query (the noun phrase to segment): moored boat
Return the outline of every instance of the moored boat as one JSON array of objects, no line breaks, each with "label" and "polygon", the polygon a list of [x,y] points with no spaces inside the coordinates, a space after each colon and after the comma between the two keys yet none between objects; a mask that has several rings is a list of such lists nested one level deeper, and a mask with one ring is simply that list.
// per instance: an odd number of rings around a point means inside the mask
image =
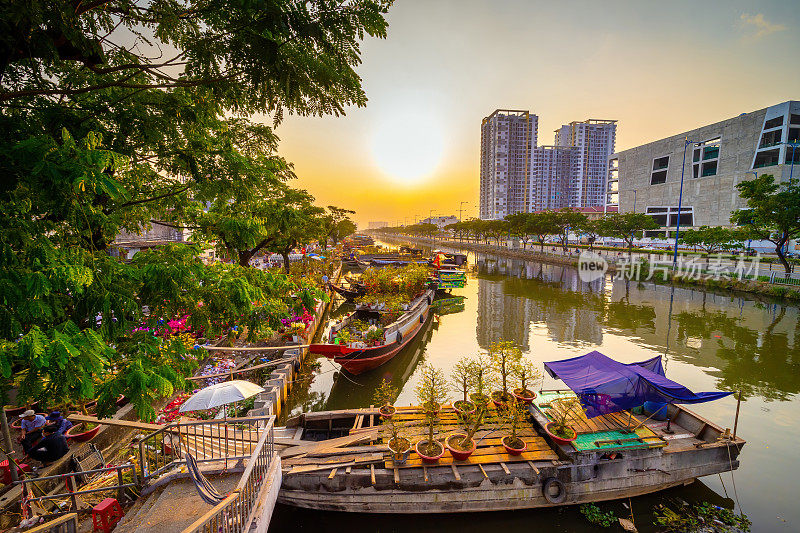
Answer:
[{"label": "moored boat", "polygon": [[[392,427],[388,421],[382,423],[378,409],[357,409],[303,414],[286,422],[301,439],[287,442],[282,452],[283,483],[277,500],[287,505],[322,510],[368,513],[454,513],[524,509],[570,505],[633,497],[689,484],[701,477],[735,470],[739,465],[738,456],[746,441],[675,402],[693,403],[719,398],[726,393],[693,393],[662,376],[659,358],[632,365],[615,364],[603,371],[611,384],[621,375],[637,375],[636,380],[659,385],[657,393],[651,388],[644,396],[668,396],[673,400],[666,404],[666,421],[638,411],[613,408],[615,400],[641,402],[643,387],[635,394],[595,393],[579,396],[586,410],[575,414],[572,424],[577,437],[569,441],[555,440],[546,429],[552,422],[548,407],[561,397],[579,398],[568,367],[553,365],[547,371],[556,372],[573,390],[541,391],[534,402],[527,406],[527,421],[516,433],[526,446],[521,454],[510,454],[501,446],[502,417],[490,414],[474,437],[478,447],[465,461],[446,455],[433,464],[426,463],[414,452],[396,462],[387,445]],[[392,420],[410,441],[426,438],[422,408],[398,406]],[[444,440],[461,428],[453,408],[445,405],[439,413],[439,440]],[[590,361],[576,361],[574,377],[602,359],[593,353]]]},{"label": "moored boat", "polygon": [[[384,327],[379,324],[386,310],[376,306],[359,305],[356,310],[331,327],[326,344],[311,344],[310,352],[323,355],[331,359],[351,374],[358,374],[374,369],[392,359],[415,338],[430,315],[431,305],[435,296],[435,291],[427,287],[423,293],[408,304],[404,312],[395,320]],[[367,328],[359,338],[351,338],[349,327],[357,322],[362,325],[366,324]]]}]

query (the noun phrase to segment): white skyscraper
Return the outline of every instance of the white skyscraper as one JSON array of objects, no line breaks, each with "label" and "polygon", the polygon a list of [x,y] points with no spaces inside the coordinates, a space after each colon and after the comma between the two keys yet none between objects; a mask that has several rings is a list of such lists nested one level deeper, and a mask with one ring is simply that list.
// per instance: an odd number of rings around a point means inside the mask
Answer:
[{"label": "white skyscraper", "polygon": [[578,148],[575,161],[574,172],[569,189],[569,207],[577,208],[599,206],[605,205],[606,183],[609,170],[609,159],[615,150],[616,128],[616,120],[590,120],[572,122],[555,131],[555,144],[559,146],[569,146]]},{"label": "white skyscraper", "polygon": [[529,186],[532,149],[537,145],[538,117],[525,110],[497,110],[482,120],[481,131],[480,209],[480,218],[489,220],[501,219],[510,214],[528,211],[527,195]]}]

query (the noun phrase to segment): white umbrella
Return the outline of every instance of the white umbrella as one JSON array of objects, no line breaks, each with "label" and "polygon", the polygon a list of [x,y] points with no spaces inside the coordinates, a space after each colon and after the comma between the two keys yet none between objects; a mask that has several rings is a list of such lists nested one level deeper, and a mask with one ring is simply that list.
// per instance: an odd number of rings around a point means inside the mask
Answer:
[{"label": "white umbrella", "polygon": [[265,389],[253,383],[242,380],[234,380],[223,382],[204,388],[192,396],[181,405],[179,412],[185,412],[209,409],[240,401],[251,397],[264,391]]},{"label": "white umbrella", "polygon": [[[253,383],[242,380],[234,380],[215,384],[199,391],[184,402],[179,409],[180,412],[184,412],[209,409],[237,402],[251,397],[264,391],[265,389]],[[228,427],[226,422],[225,429],[225,443],[226,441],[225,467],[227,470]],[[224,408],[225,416],[227,420],[227,408]]]}]

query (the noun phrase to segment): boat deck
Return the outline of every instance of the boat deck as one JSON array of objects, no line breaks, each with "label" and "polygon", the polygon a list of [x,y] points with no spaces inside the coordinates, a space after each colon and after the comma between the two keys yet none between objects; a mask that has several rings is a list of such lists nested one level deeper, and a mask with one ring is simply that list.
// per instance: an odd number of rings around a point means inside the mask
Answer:
[{"label": "boat deck", "polygon": [[[539,436],[530,421],[524,422],[516,435],[526,443],[527,450],[517,457],[507,453],[501,442],[502,437],[510,432],[508,426],[499,418],[495,407],[491,404],[480,430],[474,436],[477,445],[476,450],[466,461],[456,461],[448,452],[437,462],[442,465],[455,464],[460,465],[522,462],[531,461],[548,461],[557,460],[558,456],[547,443],[544,438]],[[406,437],[413,443],[424,438],[427,431],[424,415],[420,409],[415,407],[399,407],[393,418],[398,427],[401,436]],[[443,406],[439,416],[439,422],[435,429],[440,441],[452,434],[465,432],[463,426],[459,424],[456,413],[450,406]],[[422,461],[415,453],[403,464],[396,465],[387,452],[385,468],[412,468],[422,466]],[[386,443],[390,437],[386,428],[383,424],[379,432],[380,442]]]}]

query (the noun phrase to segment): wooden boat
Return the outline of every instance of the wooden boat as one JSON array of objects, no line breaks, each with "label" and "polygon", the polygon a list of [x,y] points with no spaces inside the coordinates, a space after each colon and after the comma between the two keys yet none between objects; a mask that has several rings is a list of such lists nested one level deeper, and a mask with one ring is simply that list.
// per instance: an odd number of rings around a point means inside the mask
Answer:
[{"label": "wooden boat", "polygon": [[418,297],[409,304],[408,309],[395,321],[384,328],[383,342],[374,346],[368,346],[363,343],[350,343],[349,345],[333,344],[337,333],[347,326],[350,321],[358,319],[375,325],[381,317],[382,310],[362,307],[350,314],[337,324],[331,327],[327,344],[311,344],[310,352],[326,356],[341,365],[343,369],[352,374],[359,374],[374,369],[392,359],[415,338],[430,315],[430,308],[435,296],[435,289],[428,288]]},{"label": "wooden boat", "polygon": [[345,298],[346,301],[352,302],[366,293],[366,288],[362,285],[350,283],[350,287],[346,287],[329,282],[329,285],[332,290],[341,296]]},{"label": "wooden boat", "polygon": [[[282,450],[283,483],[277,501],[296,507],[323,510],[368,513],[452,513],[540,508],[628,498],[692,483],[698,478],[738,469],[737,457],[745,441],[732,436],[720,427],[683,407],[670,405],[671,431],[665,431],[665,422],[655,422],[627,412],[576,421],[574,426],[583,438],[581,445],[555,443],[543,430],[548,419],[536,405],[529,406],[529,425],[519,433],[528,450],[517,457],[506,454],[491,418],[475,438],[482,439],[472,457],[460,462],[447,455],[432,465],[423,464],[413,451],[405,464],[395,463],[385,444],[387,437],[376,408],[308,413],[289,420],[275,435],[290,434],[297,440],[277,439],[278,444],[287,444]],[[414,442],[424,433],[419,408],[399,408],[393,418]],[[458,428],[452,409],[444,408],[441,413],[440,437]],[[629,427],[642,424],[634,433],[624,433]],[[628,437],[615,438],[621,432]]]}]

